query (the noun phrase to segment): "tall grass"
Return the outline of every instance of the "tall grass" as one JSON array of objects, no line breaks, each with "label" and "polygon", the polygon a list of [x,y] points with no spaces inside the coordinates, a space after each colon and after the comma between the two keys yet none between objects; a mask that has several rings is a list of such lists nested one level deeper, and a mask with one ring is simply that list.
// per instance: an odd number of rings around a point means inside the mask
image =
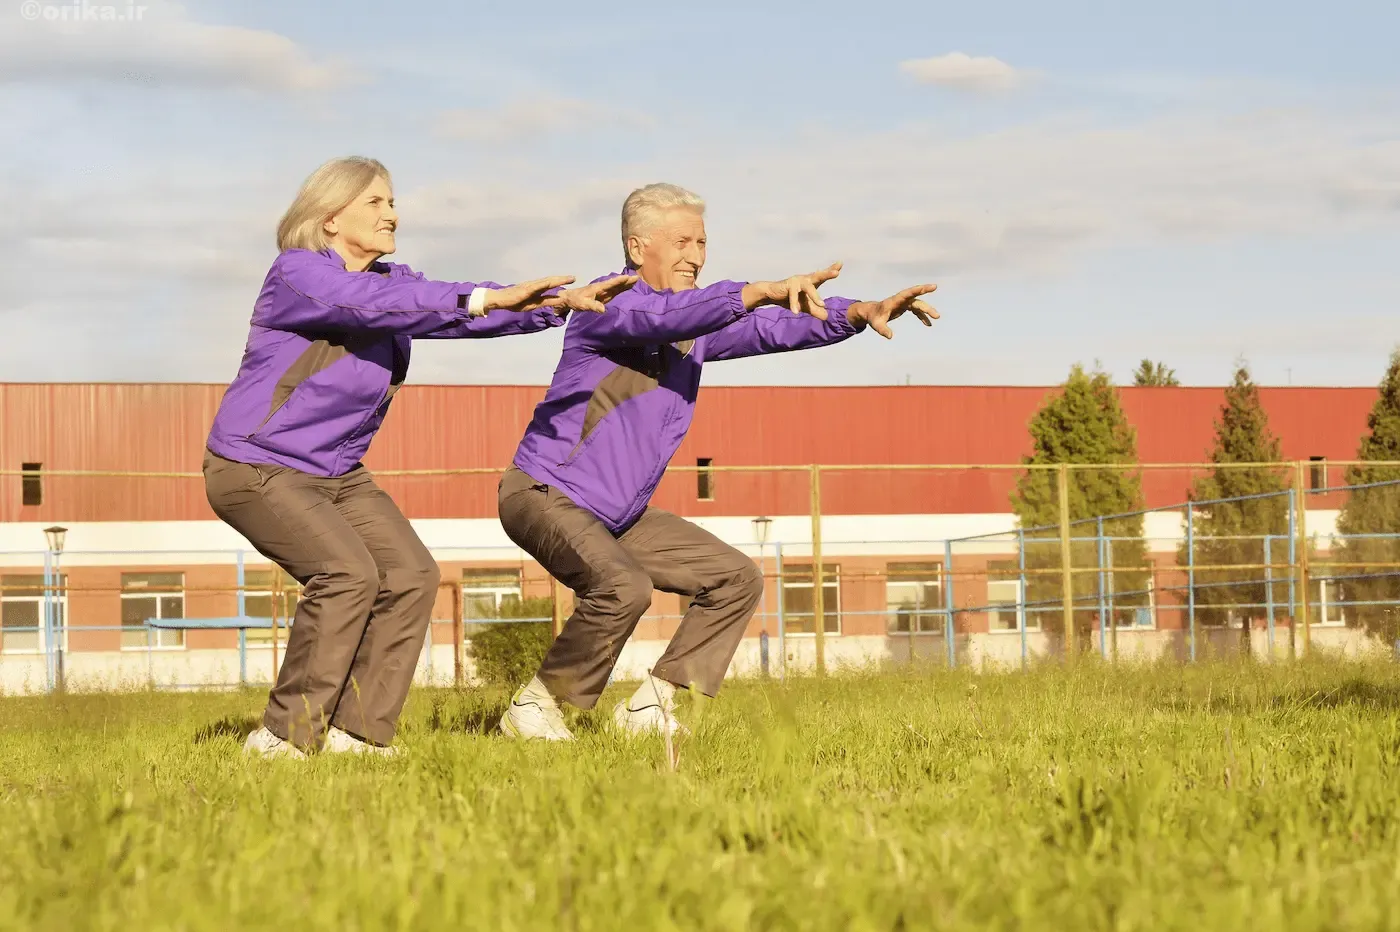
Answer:
[{"label": "tall grass", "polygon": [[237,750],[261,703],[261,694],[133,694],[0,699],[0,928],[93,929],[1059,929],[1371,929],[1400,927],[1400,680],[1392,667],[1316,663],[1277,667],[1223,666],[1050,670],[999,677],[919,671],[728,685],[721,697],[683,710],[696,735],[682,743],[674,772],[659,741],[622,741],[603,726],[621,690],[575,724],[582,740],[571,746],[518,745],[488,734],[506,699],[504,693],[420,690],[410,699],[398,761],[324,756],[302,763],[244,761]]}]

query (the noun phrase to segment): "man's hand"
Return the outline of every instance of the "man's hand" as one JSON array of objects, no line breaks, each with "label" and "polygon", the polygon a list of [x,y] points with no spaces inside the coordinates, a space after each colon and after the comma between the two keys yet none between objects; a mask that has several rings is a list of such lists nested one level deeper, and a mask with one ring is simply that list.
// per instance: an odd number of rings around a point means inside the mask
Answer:
[{"label": "man's hand", "polygon": [[794,314],[807,313],[817,319],[825,321],[827,317],[824,303],[816,290],[819,286],[839,275],[843,263],[837,262],[825,269],[805,275],[796,275],[780,281],[754,282],[744,286],[742,297],[745,307],[751,310],[760,306],[786,304]]},{"label": "man's hand", "polygon": [[630,289],[638,281],[638,276],[634,274],[616,276],[588,285],[570,289],[563,289],[557,295],[544,299],[543,306],[554,307],[559,316],[566,317],[570,311],[584,311],[596,313],[604,313],[606,304],[618,295]]},{"label": "man's hand", "polygon": [[515,312],[529,312],[548,305],[552,299],[543,293],[570,284],[576,280],[574,276],[555,276],[528,281],[508,287],[490,290],[485,299],[484,310],[504,309]]},{"label": "man's hand", "polygon": [[918,298],[922,295],[933,292],[938,286],[934,284],[925,284],[908,288],[880,302],[856,302],[847,309],[847,320],[853,324],[869,326],[886,339],[892,339],[894,335],[887,324],[910,311],[926,326],[932,326],[932,321],[940,316],[932,306]]}]

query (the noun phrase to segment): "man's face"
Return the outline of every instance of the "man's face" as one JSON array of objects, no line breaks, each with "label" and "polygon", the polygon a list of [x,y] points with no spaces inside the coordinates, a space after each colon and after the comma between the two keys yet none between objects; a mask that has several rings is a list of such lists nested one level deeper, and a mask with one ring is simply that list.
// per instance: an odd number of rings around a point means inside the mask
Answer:
[{"label": "man's face", "polygon": [[656,223],[645,234],[629,236],[628,252],[642,279],[654,289],[680,291],[694,289],[706,259],[706,239],[703,215],[689,208],[672,208],[661,215]]}]

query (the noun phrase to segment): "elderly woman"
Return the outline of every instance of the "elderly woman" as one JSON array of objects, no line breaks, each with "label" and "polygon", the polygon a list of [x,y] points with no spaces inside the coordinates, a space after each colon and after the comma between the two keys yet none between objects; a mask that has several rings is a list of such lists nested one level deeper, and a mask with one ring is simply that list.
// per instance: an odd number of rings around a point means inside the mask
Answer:
[{"label": "elderly woman", "polygon": [[543,278],[508,287],[485,283],[431,281],[404,265],[378,261],[395,250],[397,219],[388,170],[370,158],[341,158],[325,163],[306,181],[276,230],[279,251],[256,301],[240,370],[224,396],[210,431],[204,465],[207,497],[215,513],[304,586],[280,671],[259,728],[247,738],[245,753],[299,757],[312,750],[388,753],[427,631],[439,581],[438,565],[393,502],[360,463],[406,375],[413,339],[486,338],[541,331],[561,325],[570,310],[604,311],[604,301],[636,280],[625,276],[583,288],[561,290],[573,277]]}]

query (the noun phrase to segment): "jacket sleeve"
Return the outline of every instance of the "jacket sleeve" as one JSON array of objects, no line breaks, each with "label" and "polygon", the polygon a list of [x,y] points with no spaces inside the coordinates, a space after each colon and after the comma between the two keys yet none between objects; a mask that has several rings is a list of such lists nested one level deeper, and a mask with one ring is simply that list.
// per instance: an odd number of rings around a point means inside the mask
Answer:
[{"label": "jacket sleeve", "polygon": [[780,353],[837,344],[858,333],[861,329],[849,322],[846,311],[855,300],[837,297],[823,298],[829,317],[825,322],[806,314],[794,315],[786,306],[765,306],[754,311],[751,315],[707,336],[704,342],[704,360],[709,361],[741,358],[774,353]]},{"label": "jacket sleeve", "polygon": [[561,326],[566,322],[566,318],[560,316],[551,308],[542,308],[522,313],[503,309],[495,309],[480,317],[462,319],[439,330],[414,335],[414,339],[483,339],[532,333]]},{"label": "jacket sleeve", "polygon": [[606,313],[574,315],[573,335],[584,345],[602,349],[617,347],[666,343],[693,339],[719,330],[751,314],[742,301],[742,282],[722,281],[702,288],[672,293],[643,292],[634,288],[619,295],[606,305]]},{"label": "jacket sleeve", "polygon": [[272,329],[290,331],[362,331],[420,336],[468,319],[468,302],[475,283],[430,281],[417,274],[383,276],[371,273],[353,273],[316,260],[290,259],[276,263],[254,311],[252,324]]}]

